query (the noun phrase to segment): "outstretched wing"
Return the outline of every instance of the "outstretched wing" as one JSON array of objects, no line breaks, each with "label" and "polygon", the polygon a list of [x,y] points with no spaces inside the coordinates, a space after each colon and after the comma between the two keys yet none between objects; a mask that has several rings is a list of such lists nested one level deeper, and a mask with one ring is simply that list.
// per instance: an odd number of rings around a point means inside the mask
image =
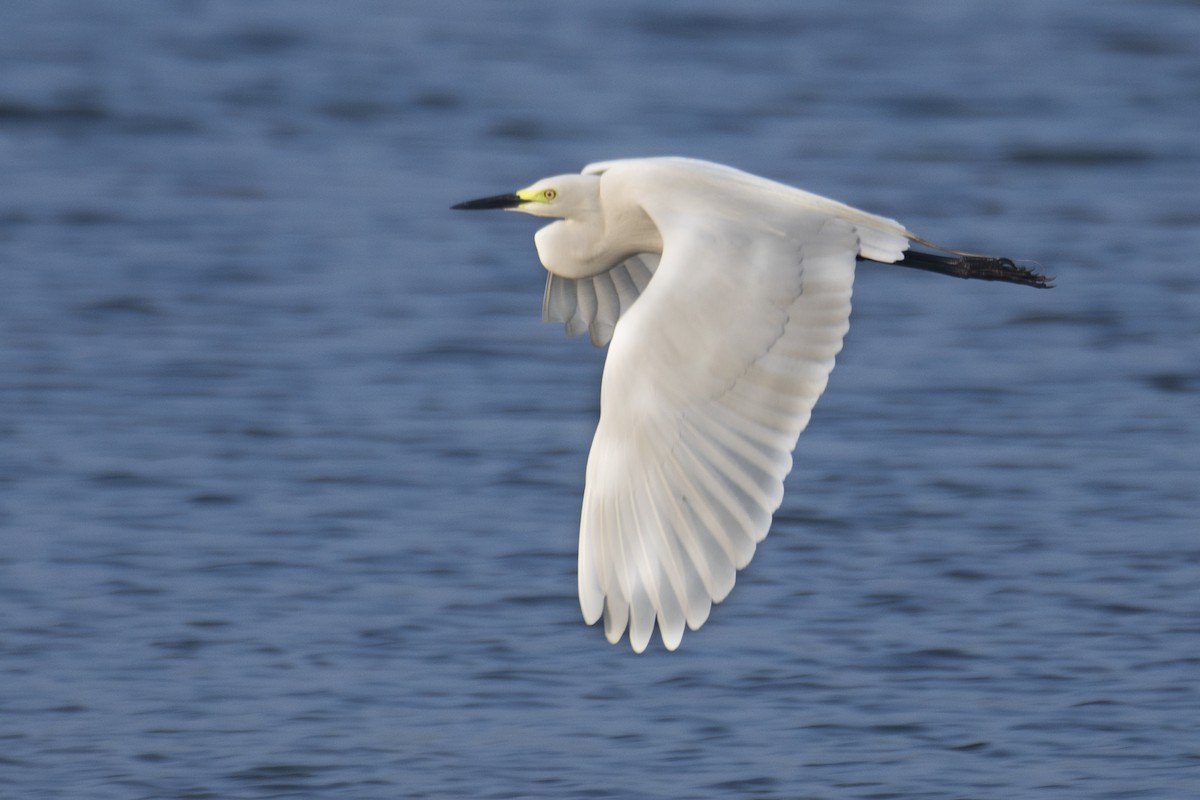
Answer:
[{"label": "outstretched wing", "polygon": [[616,323],[645,289],[659,264],[659,254],[641,253],[627,259],[606,272],[585,279],[569,279],[548,272],[543,304],[543,320],[564,322],[567,334],[573,336],[588,330],[592,344],[599,346],[608,344],[613,334]]},{"label": "outstretched wing", "polygon": [[[616,643],[628,626],[634,651],[646,648],[656,621],[666,647],[676,649],[685,625],[696,630],[733,587],[736,571],[748,564],[780,504],[796,441],[825,385],[847,329],[859,236],[850,221],[820,214],[799,215],[782,226],[689,213],[649,210],[664,237],[662,260],[636,305],[627,309],[613,335],[603,375],[600,419],[588,460],[579,545],[579,594],[584,617],[589,624],[604,616],[606,637]],[[565,317],[570,301],[557,305],[553,278],[547,301]],[[604,317],[579,313],[588,324]],[[574,317],[581,305],[577,285]]]}]

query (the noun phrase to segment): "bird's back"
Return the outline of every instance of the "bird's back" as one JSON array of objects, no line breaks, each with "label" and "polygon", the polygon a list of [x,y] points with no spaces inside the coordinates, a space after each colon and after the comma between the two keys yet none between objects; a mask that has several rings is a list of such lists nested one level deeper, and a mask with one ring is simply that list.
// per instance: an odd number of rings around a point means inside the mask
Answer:
[{"label": "bird's back", "polygon": [[895,220],[869,213],[831,199],[720,164],[686,157],[650,157],[599,162],[587,165],[582,172],[602,176],[602,185],[612,183],[620,184],[619,194],[637,199],[652,217],[672,214],[724,220],[753,228],[769,229],[787,236],[808,228],[814,218],[842,218],[854,226],[859,238],[859,255],[867,259],[889,263],[899,260],[907,248],[911,234]]}]

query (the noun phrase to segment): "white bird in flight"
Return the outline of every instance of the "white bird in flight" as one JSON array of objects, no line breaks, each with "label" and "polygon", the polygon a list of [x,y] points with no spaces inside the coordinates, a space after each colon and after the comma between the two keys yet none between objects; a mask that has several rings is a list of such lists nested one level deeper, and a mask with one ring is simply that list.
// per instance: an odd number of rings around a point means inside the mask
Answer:
[{"label": "white bird in flight", "polygon": [[736,571],[747,565],[780,506],[794,448],[826,383],[847,332],[856,262],[864,260],[972,278],[1048,288],[1051,280],[1009,260],[939,248],[892,220],[729,167],[693,159],[663,157],[607,161],[586,166],[581,173],[546,178],[516,192],[457,204],[454,209],[508,209],[557,220],[535,233],[537,253],[548,272],[542,317],[565,323],[569,335],[588,331],[593,344],[610,346],[602,377],[600,416],[586,468],[578,556],[578,590],[584,620],[591,625],[603,616],[607,641],[617,643],[627,627],[633,651],[644,651],[656,625],[668,651],[679,647],[685,625],[696,631],[733,588]]}]

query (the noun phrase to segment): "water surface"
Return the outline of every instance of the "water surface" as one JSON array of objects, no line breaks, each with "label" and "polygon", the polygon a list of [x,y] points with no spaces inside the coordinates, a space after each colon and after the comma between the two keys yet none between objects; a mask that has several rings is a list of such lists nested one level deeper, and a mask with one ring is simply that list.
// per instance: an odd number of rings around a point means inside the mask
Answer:
[{"label": "water surface", "polygon": [[[120,5],[60,0],[0,10],[0,726],[0,795],[28,798],[565,798],[1191,798],[1200,782],[1200,541],[1197,537],[1200,252],[1200,54],[1195,3],[1019,0],[1008,4],[707,2],[653,8],[641,3],[170,2]],[[580,620],[574,591],[576,521],[603,353],[539,320],[542,280],[527,219],[450,214],[447,206],[609,157],[675,153],[723,161],[885,214],[938,242],[1039,261],[1059,282],[1052,293],[863,266],[847,346],[801,445],[774,528],[728,601],[674,654],[609,646]]]}]

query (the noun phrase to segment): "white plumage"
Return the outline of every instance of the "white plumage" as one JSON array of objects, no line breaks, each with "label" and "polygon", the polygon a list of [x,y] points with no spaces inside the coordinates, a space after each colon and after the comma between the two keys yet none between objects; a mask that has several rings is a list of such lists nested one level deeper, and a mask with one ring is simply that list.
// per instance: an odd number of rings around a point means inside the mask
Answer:
[{"label": "white plumage", "polygon": [[[588,459],[579,538],[578,587],[583,616],[590,625],[603,617],[607,640],[616,643],[627,628],[633,650],[644,651],[656,625],[668,650],[679,646],[685,625],[695,631],[734,586],[736,571],[747,566],[781,502],[795,444],[824,388],[849,324],[851,294],[857,259],[900,264],[915,237],[897,222],[731,168],[688,158],[647,158],[590,164],[581,174],[547,178],[520,192],[461,204],[459,208],[506,208],[558,219],[535,236],[540,259],[549,271],[542,310],[545,319],[564,322],[569,335],[588,331],[593,345],[609,345],[601,391],[601,414]],[[962,263],[962,258],[927,256],[934,263]]]}]

